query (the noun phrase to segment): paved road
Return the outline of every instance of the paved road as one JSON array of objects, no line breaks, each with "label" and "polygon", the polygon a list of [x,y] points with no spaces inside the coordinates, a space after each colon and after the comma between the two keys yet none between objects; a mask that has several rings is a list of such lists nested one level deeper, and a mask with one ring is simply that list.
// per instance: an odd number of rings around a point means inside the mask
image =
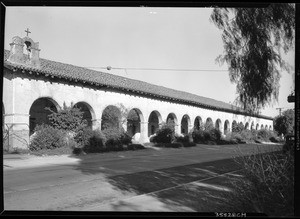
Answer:
[{"label": "paved road", "polygon": [[4,156],[4,210],[39,210],[72,211],[205,211],[213,211],[220,210],[223,200],[217,194],[230,192],[228,178],[240,177],[237,167],[231,158],[242,153],[246,154],[253,153],[280,150],[281,146],[271,145],[215,145],[211,146],[205,145],[197,145],[196,147],[175,149],[169,148],[159,149],[147,149],[136,151],[116,152],[75,157],[69,156],[57,156],[33,158],[29,156]]}]

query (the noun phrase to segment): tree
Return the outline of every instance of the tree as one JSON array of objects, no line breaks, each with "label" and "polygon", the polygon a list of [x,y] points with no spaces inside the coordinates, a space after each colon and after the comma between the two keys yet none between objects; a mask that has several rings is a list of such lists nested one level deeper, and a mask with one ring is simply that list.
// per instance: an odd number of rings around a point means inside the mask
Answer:
[{"label": "tree", "polygon": [[215,8],[211,15],[211,19],[218,28],[222,30],[222,38],[224,45],[224,54],[219,56],[216,60],[221,64],[227,63],[229,67],[229,71],[230,81],[237,84],[237,91],[238,95],[236,102],[243,107],[244,110],[254,113],[258,113],[260,109],[274,100],[278,101],[279,82],[281,69],[286,69],[289,73],[289,66],[281,57],[282,48],[286,54],[294,46],[295,16],[295,6],[292,4],[271,4],[267,7],[255,8]]},{"label": "tree", "polygon": [[291,109],[284,111],[281,116],[279,116],[275,117],[274,122],[274,127],[275,131],[277,131],[279,135],[283,134],[284,135],[295,133],[294,132],[295,112],[294,109]]},{"label": "tree", "polygon": [[53,113],[48,116],[52,126],[53,127],[60,130],[71,131],[76,132],[87,126],[87,122],[83,117],[84,112],[83,112],[72,103],[70,107],[67,107],[65,103],[64,102],[63,108],[57,112],[54,111],[49,108],[46,108]]}]

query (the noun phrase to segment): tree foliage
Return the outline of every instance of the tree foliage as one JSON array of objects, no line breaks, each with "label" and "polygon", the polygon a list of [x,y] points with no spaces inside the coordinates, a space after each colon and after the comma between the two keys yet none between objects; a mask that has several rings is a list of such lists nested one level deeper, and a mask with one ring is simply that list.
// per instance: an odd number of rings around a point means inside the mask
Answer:
[{"label": "tree foliage", "polygon": [[83,117],[84,112],[83,112],[78,108],[72,104],[71,104],[70,108],[69,106],[68,108],[64,102],[63,108],[57,112],[53,111],[52,110],[48,108],[52,113],[48,116],[52,126],[57,129],[60,130],[70,131],[77,132],[82,128],[87,126],[87,122]]},{"label": "tree foliage", "polygon": [[279,82],[281,68],[289,71],[288,65],[281,57],[281,49],[286,53],[293,47],[294,41],[295,17],[295,6],[292,4],[271,4],[267,7],[255,8],[215,8],[211,15],[211,19],[222,32],[222,38],[224,45],[224,54],[218,57],[217,61],[222,64],[225,62],[229,65],[229,73],[231,82],[236,83],[238,96],[237,101],[244,109],[250,112],[257,112],[267,104],[278,99]]},{"label": "tree foliage", "polygon": [[294,131],[295,113],[296,112],[292,109],[290,109],[283,112],[282,115],[275,117],[274,122],[274,128],[280,135],[283,134],[283,135],[292,134]]}]

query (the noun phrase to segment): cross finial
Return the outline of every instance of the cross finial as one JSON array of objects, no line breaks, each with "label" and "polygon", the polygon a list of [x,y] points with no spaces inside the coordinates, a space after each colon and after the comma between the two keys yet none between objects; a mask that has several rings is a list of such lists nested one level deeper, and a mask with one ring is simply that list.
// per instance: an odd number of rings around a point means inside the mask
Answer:
[{"label": "cross finial", "polygon": [[27,30],[24,31],[27,33],[27,37],[29,33],[31,33],[27,27]]}]

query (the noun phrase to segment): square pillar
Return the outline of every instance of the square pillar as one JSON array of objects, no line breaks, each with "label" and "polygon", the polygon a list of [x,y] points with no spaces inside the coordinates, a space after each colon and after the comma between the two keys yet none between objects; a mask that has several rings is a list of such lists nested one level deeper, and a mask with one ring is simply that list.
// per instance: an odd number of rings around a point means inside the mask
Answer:
[{"label": "square pillar", "polygon": [[29,114],[5,114],[4,117],[4,128],[6,132],[7,136],[5,143],[6,144],[9,151],[13,151],[15,149],[29,149]]},{"label": "square pillar", "polygon": [[146,143],[151,141],[149,141],[148,132],[148,122],[140,122],[140,127],[141,129],[139,142],[142,143]]}]

